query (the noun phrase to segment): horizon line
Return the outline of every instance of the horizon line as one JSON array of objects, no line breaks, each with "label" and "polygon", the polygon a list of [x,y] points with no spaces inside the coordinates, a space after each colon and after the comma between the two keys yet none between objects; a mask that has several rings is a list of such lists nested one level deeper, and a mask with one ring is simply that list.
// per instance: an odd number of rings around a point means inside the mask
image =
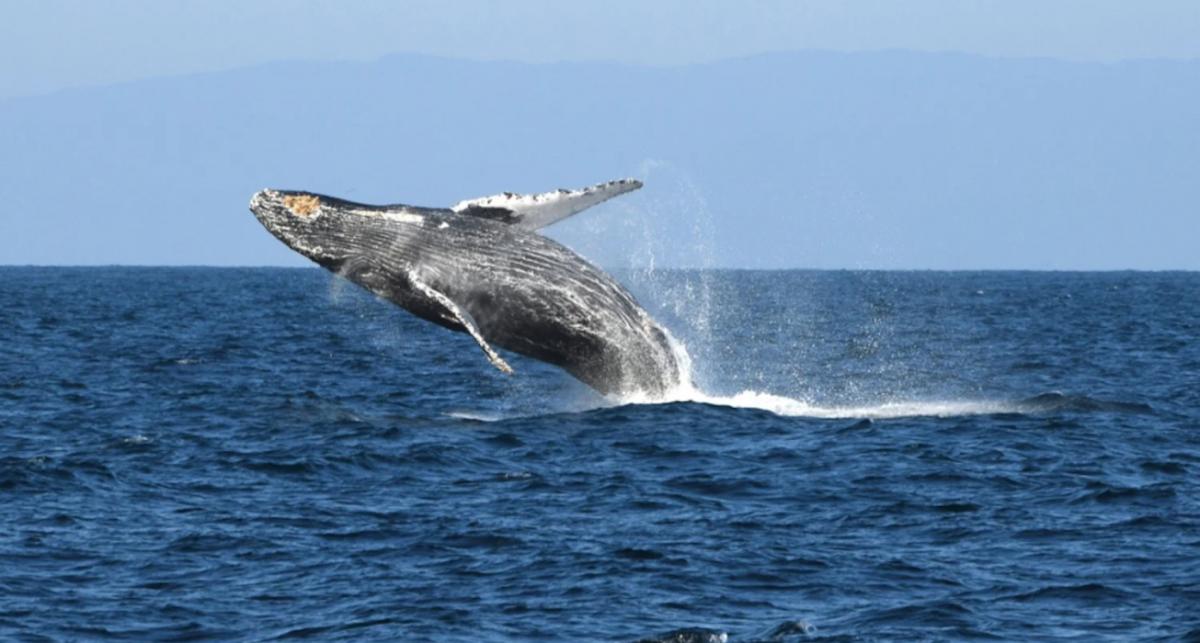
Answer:
[{"label": "horizon line", "polygon": [[[909,272],[972,273],[989,272],[993,273],[1010,272],[1043,273],[1200,273],[1200,268],[978,268],[874,268],[852,267],[825,268],[811,267],[777,267],[773,268],[724,266],[704,267],[660,267],[652,268],[625,266],[621,267],[602,267],[606,272],[678,272],[691,271],[728,272]],[[0,270],[15,269],[109,269],[118,268],[141,269],[201,269],[224,270],[272,269],[295,270],[325,270],[316,264],[305,266],[274,264],[128,264],[120,263],[98,264],[14,264],[0,263]]]}]

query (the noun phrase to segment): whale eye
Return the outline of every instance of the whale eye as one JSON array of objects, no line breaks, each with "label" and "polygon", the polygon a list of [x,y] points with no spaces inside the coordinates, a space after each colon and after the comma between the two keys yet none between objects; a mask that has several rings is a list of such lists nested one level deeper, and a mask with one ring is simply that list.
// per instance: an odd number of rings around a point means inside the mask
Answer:
[{"label": "whale eye", "polygon": [[291,195],[284,197],[283,201],[284,205],[295,215],[303,217],[308,217],[317,211],[320,205],[319,200],[316,196],[310,195]]}]

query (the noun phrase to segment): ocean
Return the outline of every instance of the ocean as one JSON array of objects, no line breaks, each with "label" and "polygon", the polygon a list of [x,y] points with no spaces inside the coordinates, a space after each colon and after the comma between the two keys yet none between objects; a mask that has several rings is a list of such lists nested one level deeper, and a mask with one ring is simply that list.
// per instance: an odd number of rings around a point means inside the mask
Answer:
[{"label": "ocean", "polygon": [[509,354],[512,377],[492,369],[470,337],[427,324],[317,269],[113,268],[5,268],[0,268],[0,634],[6,640],[242,640],[583,641],[1200,640],[1200,273],[626,271],[617,275],[689,351],[695,385],[658,404],[602,397],[553,367]]}]

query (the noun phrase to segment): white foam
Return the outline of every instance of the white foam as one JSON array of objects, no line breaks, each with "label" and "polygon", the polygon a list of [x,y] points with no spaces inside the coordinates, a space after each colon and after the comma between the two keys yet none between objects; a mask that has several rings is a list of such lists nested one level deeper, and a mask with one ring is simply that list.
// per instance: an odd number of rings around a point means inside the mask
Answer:
[{"label": "white foam", "polygon": [[928,416],[937,417],[949,417],[1009,412],[1015,411],[1011,404],[993,401],[951,400],[919,401],[892,401],[874,404],[851,406],[829,406],[815,405],[805,401],[764,392],[746,390],[732,396],[712,396],[701,394],[688,401],[738,408],[748,408],[768,411],[782,416],[824,418],[860,418],[879,419]]},{"label": "white foam", "polygon": [[733,395],[710,394],[699,389],[692,382],[693,364],[684,344],[677,340],[668,330],[667,336],[685,380],[661,397],[638,394],[608,398],[617,404],[659,404],[687,402],[729,407],[761,410],[788,417],[881,419],[911,417],[946,417],[1021,412],[1019,405],[1013,402],[989,400],[895,400],[859,405],[820,405],[805,400],[762,391],[744,390]]},{"label": "white foam", "polygon": [[446,416],[458,419],[480,422],[489,423],[495,422],[506,419],[510,419],[498,413],[493,412],[475,411],[463,410],[461,411],[450,411],[445,413]]},{"label": "white foam", "polygon": [[[694,403],[733,408],[766,411],[782,417],[792,417],[822,419],[890,419],[916,417],[955,417],[1004,413],[1027,413],[1017,402],[992,400],[924,400],[894,401],[857,405],[822,405],[799,399],[761,391],[747,390],[731,395],[714,395],[689,387],[676,390],[664,396],[652,398],[643,395],[613,396],[604,397],[599,404],[560,410],[554,412],[585,413],[591,411],[628,405],[659,405],[677,403]],[[509,413],[493,411],[456,410],[444,413],[450,418],[487,423],[537,416],[549,411],[544,410],[527,413]]]},{"label": "white foam", "polygon": [[732,395],[709,394],[690,385],[684,385],[662,397],[653,398],[637,394],[613,399],[617,404],[641,404],[698,403],[725,407],[761,410],[787,417],[880,419],[914,417],[949,417],[1022,412],[1018,404],[1010,401],[984,400],[900,400],[858,405],[823,405],[804,400],[762,391],[744,390]]}]

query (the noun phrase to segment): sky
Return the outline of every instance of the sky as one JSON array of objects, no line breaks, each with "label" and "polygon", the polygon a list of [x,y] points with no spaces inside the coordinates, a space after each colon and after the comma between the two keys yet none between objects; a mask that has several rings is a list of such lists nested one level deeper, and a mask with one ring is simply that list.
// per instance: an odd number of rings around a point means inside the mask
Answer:
[{"label": "sky", "polygon": [[530,62],[607,61],[661,65],[694,63],[767,52],[796,50],[871,51],[890,49],[961,52],[1004,57],[1044,57],[1091,62],[1149,58],[1194,59],[1200,57],[1200,3],[1193,0],[796,0],[573,0],[567,3],[556,0],[347,0],[342,2],[298,0],[2,0],[0,12],[0,98],[51,92],[66,88],[232,68],[283,60],[367,60],[393,53],[417,53],[477,60],[509,60]]},{"label": "sky", "polygon": [[[506,190],[537,191],[629,176],[648,179],[645,190],[547,231],[606,267],[657,261],[687,266],[861,268],[1200,269],[1200,141],[1191,106],[1200,104],[1200,3],[1193,0],[971,0],[843,1],[604,0],[315,1],[297,0],[0,0],[0,196],[0,264],[305,264],[258,228],[244,210],[248,193],[266,186],[311,189],[356,199],[437,205]],[[290,87],[323,88],[320,100],[300,101]],[[276,156],[247,153],[248,138]],[[701,257],[674,255],[676,247],[699,248]],[[187,202],[160,207],[179,193]]]}]

